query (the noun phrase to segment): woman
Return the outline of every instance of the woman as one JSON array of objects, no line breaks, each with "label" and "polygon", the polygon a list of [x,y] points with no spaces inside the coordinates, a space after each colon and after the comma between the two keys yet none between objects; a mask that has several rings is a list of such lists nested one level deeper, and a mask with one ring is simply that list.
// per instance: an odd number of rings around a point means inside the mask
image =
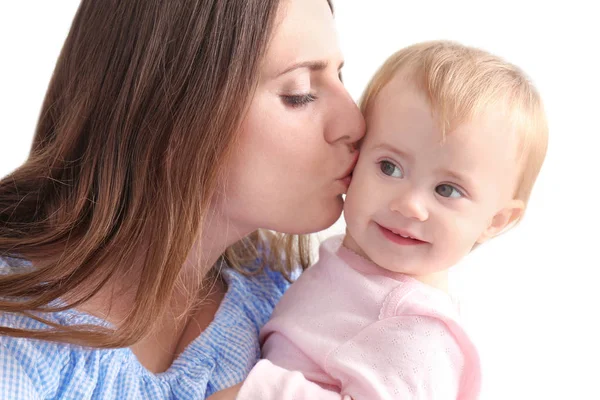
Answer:
[{"label": "woman", "polygon": [[356,157],[354,146],[364,133],[364,120],[339,79],[342,60],[336,38],[331,8],[326,0],[228,0],[210,1],[138,0],[106,2],[83,0],[61,53],[45,99],[30,155],[24,164],[0,183],[0,398],[21,399],[63,398],[124,399],[202,398],[240,382],[259,357],[258,332],[288,284],[285,277],[307,262],[306,237],[268,234],[264,229],[298,235],[325,229],[341,215],[342,201]]}]

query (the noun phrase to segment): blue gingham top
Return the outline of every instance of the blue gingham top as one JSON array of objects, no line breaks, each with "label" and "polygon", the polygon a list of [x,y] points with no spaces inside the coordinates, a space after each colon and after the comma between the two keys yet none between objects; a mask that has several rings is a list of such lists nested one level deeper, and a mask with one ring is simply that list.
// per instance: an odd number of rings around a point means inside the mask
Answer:
[{"label": "blue gingham top", "polygon": [[[113,349],[96,349],[64,344],[0,336],[0,400],[73,399],[113,399],[124,400],[203,399],[213,393],[242,381],[259,358],[260,350],[258,339],[259,330],[269,318],[275,305],[289,285],[282,275],[267,269],[259,275],[246,277],[231,269],[222,269],[223,276],[228,285],[228,290],[212,322],[205,331],[188,346],[164,373],[154,374],[144,368],[129,348]],[[53,314],[50,318],[60,324],[100,324],[105,322],[88,314],[73,309]],[[44,325],[23,316],[5,313],[0,315],[0,325],[6,326],[43,329]],[[8,264],[14,267],[12,259],[0,259],[0,273],[7,273]]]}]

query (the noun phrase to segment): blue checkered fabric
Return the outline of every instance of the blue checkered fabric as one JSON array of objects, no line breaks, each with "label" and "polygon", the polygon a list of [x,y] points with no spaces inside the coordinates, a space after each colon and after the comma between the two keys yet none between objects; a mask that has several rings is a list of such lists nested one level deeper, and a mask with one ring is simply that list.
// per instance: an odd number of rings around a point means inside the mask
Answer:
[{"label": "blue checkered fabric", "polygon": [[[0,337],[0,400],[70,399],[75,400],[89,399],[102,400],[114,399],[125,400],[203,399],[213,393],[242,381],[259,358],[260,352],[258,337],[260,329],[269,318],[275,305],[289,285],[282,275],[267,269],[259,275],[246,277],[231,269],[223,269],[223,275],[228,285],[228,291],[213,321],[205,331],[185,349],[166,372],[158,374],[151,373],[142,366],[129,348],[113,349],[94,349],[66,344],[8,337]],[[106,322],[92,316],[73,309],[52,314],[49,318],[60,324],[101,324]],[[24,316],[5,313],[0,316],[0,325],[31,329],[44,329],[45,325]],[[14,259],[0,258],[0,273],[8,273],[15,268],[22,268]]]}]

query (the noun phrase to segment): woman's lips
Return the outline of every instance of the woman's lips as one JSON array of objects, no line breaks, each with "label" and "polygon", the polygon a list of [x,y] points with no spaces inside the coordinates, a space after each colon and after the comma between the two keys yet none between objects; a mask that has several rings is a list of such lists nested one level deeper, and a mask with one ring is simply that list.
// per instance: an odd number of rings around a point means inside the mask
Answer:
[{"label": "woman's lips", "polygon": [[358,160],[359,153],[360,152],[356,151],[353,153],[354,157],[350,165],[343,174],[341,178],[338,179],[343,180],[351,178],[352,174],[352,173],[356,165]]}]

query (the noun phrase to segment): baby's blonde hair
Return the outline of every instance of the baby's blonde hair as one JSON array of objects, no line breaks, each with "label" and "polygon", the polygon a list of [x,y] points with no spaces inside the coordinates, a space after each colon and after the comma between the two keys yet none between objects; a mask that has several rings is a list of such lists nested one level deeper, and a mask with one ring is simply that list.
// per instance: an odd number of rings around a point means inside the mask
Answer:
[{"label": "baby's blonde hair", "polygon": [[367,86],[360,103],[361,110],[368,120],[368,114],[378,93],[399,72],[406,73],[405,77],[426,94],[433,110],[437,116],[443,137],[459,125],[485,113],[493,107],[505,111],[508,122],[520,139],[519,159],[521,170],[513,197],[527,204],[532,189],[546,154],[548,135],[547,121],[539,93],[522,70],[496,56],[482,50],[447,41],[433,41],[413,45],[396,52],[383,64]]}]

